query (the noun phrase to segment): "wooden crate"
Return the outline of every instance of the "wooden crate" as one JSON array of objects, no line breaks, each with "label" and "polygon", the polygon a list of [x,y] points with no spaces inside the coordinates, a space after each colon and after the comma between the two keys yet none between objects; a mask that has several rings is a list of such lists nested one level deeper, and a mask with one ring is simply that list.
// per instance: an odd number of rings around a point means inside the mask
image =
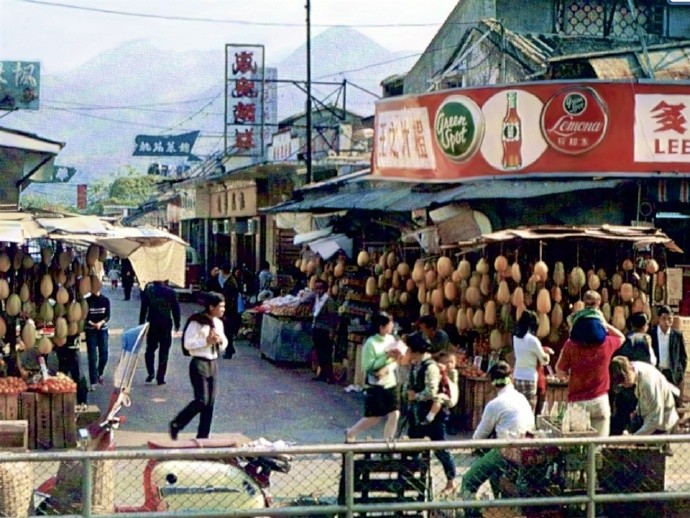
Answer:
[{"label": "wooden crate", "polygon": [[50,394],[26,392],[20,395],[20,419],[28,420],[29,449],[37,449],[68,448],[76,446],[76,394]]},{"label": "wooden crate", "polygon": [[19,417],[19,394],[0,394],[0,421],[13,420],[17,420]]},{"label": "wooden crate", "polygon": [[567,382],[548,382],[545,400],[549,405],[553,405],[554,402],[567,402],[568,390],[568,386]]},{"label": "wooden crate", "polygon": [[0,450],[5,451],[20,451],[28,449],[28,423],[24,420],[4,420],[0,422]]},{"label": "wooden crate", "polygon": [[471,431],[476,429],[481,419],[485,405],[495,397],[495,391],[488,378],[462,377],[461,394],[462,406],[461,410],[463,414],[462,424],[464,429]]}]

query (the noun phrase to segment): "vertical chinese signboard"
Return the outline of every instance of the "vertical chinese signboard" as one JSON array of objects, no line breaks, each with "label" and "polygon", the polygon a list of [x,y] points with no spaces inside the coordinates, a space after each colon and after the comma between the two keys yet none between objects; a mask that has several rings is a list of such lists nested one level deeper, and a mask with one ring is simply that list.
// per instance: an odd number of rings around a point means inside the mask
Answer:
[{"label": "vertical chinese signboard", "polygon": [[40,62],[8,61],[0,61],[0,110],[9,110],[22,109],[39,110],[40,67]]},{"label": "vertical chinese signboard", "polygon": [[265,87],[264,66],[264,46],[258,45],[226,44],[225,65],[226,70],[225,85],[225,128],[224,135],[226,155],[253,157],[264,157],[264,91]]}]

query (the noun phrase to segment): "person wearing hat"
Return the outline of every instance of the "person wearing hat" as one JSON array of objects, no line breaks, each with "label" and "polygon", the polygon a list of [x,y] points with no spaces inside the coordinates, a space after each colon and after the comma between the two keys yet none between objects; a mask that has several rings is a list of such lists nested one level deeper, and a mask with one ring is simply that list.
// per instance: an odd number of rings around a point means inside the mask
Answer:
[{"label": "person wearing hat", "polygon": [[[614,353],[614,356],[623,356],[634,362],[644,362],[653,366],[656,365],[656,357],[652,347],[651,335],[647,334],[648,328],[648,319],[645,313],[638,312],[631,315],[629,322],[632,330],[627,336],[625,341],[620,349]],[[611,383],[611,391],[612,411],[610,430],[610,435],[621,435],[630,426],[630,417],[636,409],[638,402],[633,388]]]},{"label": "person wearing hat", "polygon": [[[446,441],[446,423],[447,417],[444,412],[437,413],[430,422],[428,418],[432,403],[439,397],[439,392],[442,374],[439,366],[432,357],[431,350],[433,346],[419,333],[413,333],[408,338],[408,344],[410,352],[410,361],[412,365],[407,384],[407,397],[409,412],[408,420],[409,424],[408,435],[410,439],[421,439],[427,437],[433,441]],[[447,479],[447,484],[442,492],[449,494],[457,490],[456,470],[455,462],[449,451],[444,449],[438,449],[433,451],[441,464]]]},{"label": "person wearing hat", "polygon": [[[524,395],[516,390],[511,380],[512,369],[509,364],[501,360],[491,367],[488,373],[492,384],[497,391],[497,396],[485,406],[481,420],[473,435],[473,439],[487,439],[495,433],[496,437],[500,439],[521,437],[535,428],[535,419],[532,407]],[[493,448],[473,463],[471,467],[463,477],[462,484],[462,492],[463,498],[474,498],[480,486],[489,479],[495,498],[498,494],[498,485],[500,476],[504,473],[508,462],[502,457],[498,448]],[[466,517],[481,516],[481,512],[477,509],[466,509]]]}]

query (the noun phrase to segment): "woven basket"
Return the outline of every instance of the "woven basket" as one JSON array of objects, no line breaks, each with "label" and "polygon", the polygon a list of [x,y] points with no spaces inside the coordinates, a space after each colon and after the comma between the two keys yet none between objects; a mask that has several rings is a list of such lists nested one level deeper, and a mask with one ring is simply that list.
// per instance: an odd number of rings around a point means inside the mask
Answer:
[{"label": "woven basket", "polygon": [[29,516],[34,485],[33,468],[32,464],[27,462],[4,462],[0,464],[0,516],[16,518],[23,518]]},{"label": "woven basket", "polygon": [[93,464],[93,491],[92,496],[93,508],[92,510],[93,514],[109,514],[114,511],[115,489],[115,470],[114,466],[115,462],[111,460],[95,461]]}]

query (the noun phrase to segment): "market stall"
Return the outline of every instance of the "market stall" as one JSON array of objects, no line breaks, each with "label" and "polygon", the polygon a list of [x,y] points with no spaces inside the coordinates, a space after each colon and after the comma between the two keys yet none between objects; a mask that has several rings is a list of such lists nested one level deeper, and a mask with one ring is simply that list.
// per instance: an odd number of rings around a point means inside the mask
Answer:
[{"label": "market stall", "polygon": [[311,361],[312,342],[311,337],[311,305],[303,303],[302,297],[288,295],[269,299],[253,310],[255,321],[260,322],[259,327],[260,331],[258,344],[262,358],[276,362],[307,363]]}]

